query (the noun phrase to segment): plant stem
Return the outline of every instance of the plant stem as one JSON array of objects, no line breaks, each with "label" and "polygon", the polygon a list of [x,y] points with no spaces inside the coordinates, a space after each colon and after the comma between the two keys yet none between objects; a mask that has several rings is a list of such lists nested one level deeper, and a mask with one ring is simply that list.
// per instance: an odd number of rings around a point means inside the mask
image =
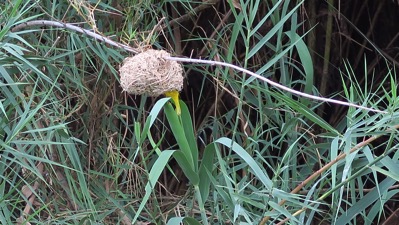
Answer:
[{"label": "plant stem", "polygon": [[[323,62],[323,67],[321,77],[319,78],[320,82],[319,93],[323,96],[327,95],[328,91],[327,83],[330,81],[331,77],[329,73],[330,55],[331,49],[332,31],[333,15],[333,10],[334,0],[328,0],[328,10],[327,23],[325,41],[326,39],[325,44]],[[325,110],[325,105],[323,104],[317,109],[319,117],[320,115],[321,117]]]},{"label": "plant stem", "polygon": [[205,208],[202,200],[201,193],[199,189],[199,186],[198,185],[194,185],[195,193],[195,195],[197,199],[199,207],[201,213],[201,217],[204,225],[208,225],[208,224]]}]

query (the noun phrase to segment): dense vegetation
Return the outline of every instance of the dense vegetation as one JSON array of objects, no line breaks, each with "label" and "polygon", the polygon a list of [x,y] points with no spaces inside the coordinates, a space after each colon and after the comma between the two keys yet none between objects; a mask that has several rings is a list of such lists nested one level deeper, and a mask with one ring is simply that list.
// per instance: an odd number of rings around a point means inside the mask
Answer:
[{"label": "dense vegetation", "polygon": [[[393,1],[315,1],[276,0],[140,1],[92,0],[35,1],[8,0],[0,2],[0,224],[308,224],[381,224],[396,221],[399,184],[399,154],[397,76],[398,3]],[[181,97],[181,115],[176,114],[172,100],[166,97],[134,96],[121,90],[118,70],[124,59],[148,48],[164,49],[174,56],[200,58],[233,64],[300,92],[356,104],[373,110],[312,100],[277,88],[253,76],[228,67],[195,63],[184,63],[185,81]],[[82,33],[60,26],[34,25],[27,22],[36,20],[57,21],[74,25],[87,30]],[[121,44],[113,45],[89,36],[88,30]],[[126,51],[127,44],[133,51]]]}]

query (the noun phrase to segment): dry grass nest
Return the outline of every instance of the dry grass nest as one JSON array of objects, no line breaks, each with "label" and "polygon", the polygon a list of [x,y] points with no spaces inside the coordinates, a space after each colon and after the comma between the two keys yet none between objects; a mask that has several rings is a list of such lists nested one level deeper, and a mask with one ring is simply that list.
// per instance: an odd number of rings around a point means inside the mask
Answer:
[{"label": "dry grass nest", "polygon": [[164,50],[153,50],[151,49],[131,57],[126,58],[120,68],[120,80],[122,89],[129,93],[137,95],[147,94],[150,96],[158,96],[168,91],[181,91],[183,84],[183,70],[181,65],[174,61],[164,59],[171,55]]}]

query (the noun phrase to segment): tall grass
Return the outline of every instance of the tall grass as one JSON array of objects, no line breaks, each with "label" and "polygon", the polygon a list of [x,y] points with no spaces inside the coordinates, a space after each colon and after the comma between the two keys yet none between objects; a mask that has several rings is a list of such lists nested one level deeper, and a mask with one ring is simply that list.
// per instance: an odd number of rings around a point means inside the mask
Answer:
[{"label": "tall grass", "polygon": [[[393,199],[398,192],[395,184],[399,178],[397,164],[398,156],[396,72],[389,65],[385,81],[378,84],[366,76],[365,82],[358,82],[349,63],[341,71],[342,84],[351,81],[338,96],[366,107],[383,108],[388,114],[376,113],[350,107],[336,124],[331,124],[315,112],[321,103],[287,93],[232,69],[206,65],[186,64],[188,84],[183,95],[181,115],[177,115],[169,98],[151,98],[147,96],[132,96],[121,92],[118,81],[118,66],[129,53],[65,29],[50,27],[29,27],[12,33],[13,27],[26,21],[43,19],[85,23],[79,25],[134,47],[149,43],[156,47],[180,46],[180,55],[190,51],[190,44],[202,43],[209,59],[232,63],[302,92],[318,96],[318,91],[314,86],[315,74],[310,52],[303,40],[299,11],[303,1],[231,1],[218,5],[227,11],[221,27],[213,27],[212,38],[203,37],[196,31],[172,26],[170,11],[175,6],[176,14],[193,14],[200,2],[142,1],[108,3],[92,1],[46,1],[30,2],[16,0],[1,4],[0,31],[0,128],[0,220],[1,224],[224,224],[274,224],[286,222],[292,224],[329,224],[360,223],[369,224],[384,219],[384,204]],[[154,28],[162,16],[166,19],[163,33]]]}]

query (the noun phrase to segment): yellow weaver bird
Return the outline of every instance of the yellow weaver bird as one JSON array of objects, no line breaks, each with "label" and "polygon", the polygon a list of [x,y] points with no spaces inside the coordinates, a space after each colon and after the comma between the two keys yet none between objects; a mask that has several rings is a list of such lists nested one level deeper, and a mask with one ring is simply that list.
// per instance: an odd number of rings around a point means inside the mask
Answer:
[{"label": "yellow weaver bird", "polygon": [[179,100],[179,92],[175,90],[173,91],[168,91],[163,94],[167,97],[171,97],[175,105],[176,109],[176,111],[177,115],[181,115],[181,110]]}]

